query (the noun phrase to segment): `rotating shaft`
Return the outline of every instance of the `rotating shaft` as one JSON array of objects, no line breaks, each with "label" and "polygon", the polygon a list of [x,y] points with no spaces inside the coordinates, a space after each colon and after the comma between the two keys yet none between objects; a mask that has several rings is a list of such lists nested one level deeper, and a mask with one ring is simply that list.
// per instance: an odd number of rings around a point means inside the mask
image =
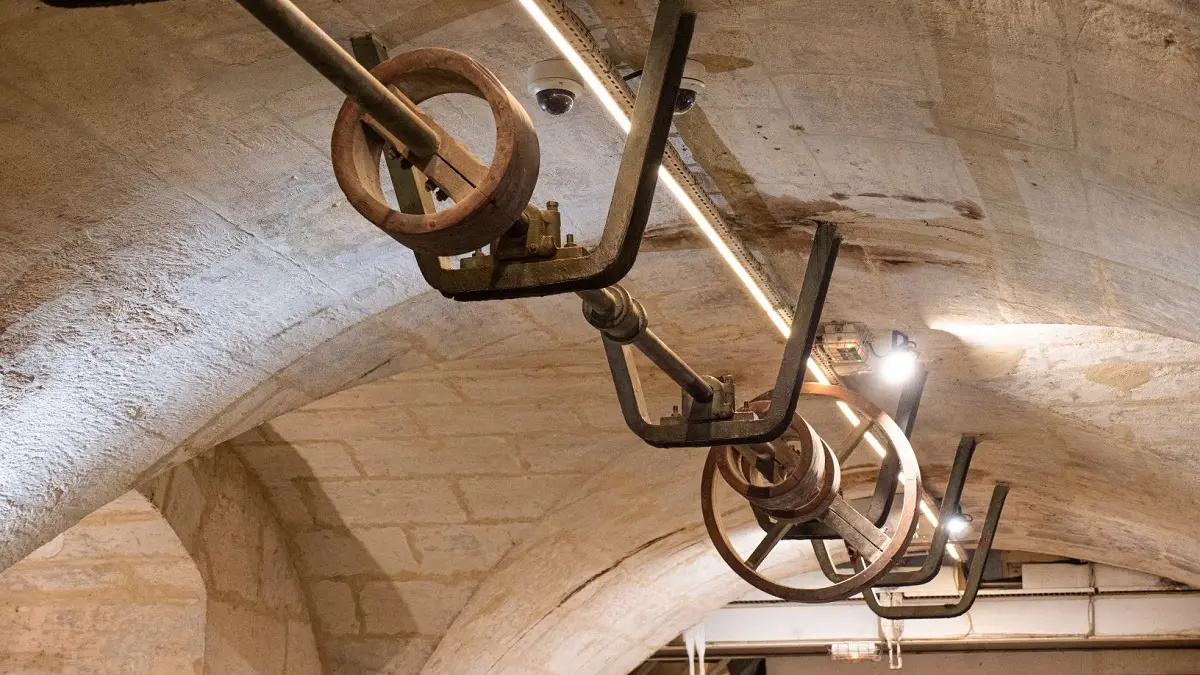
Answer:
[{"label": "rotating shaft", "polygon": [[237,0],[244,8],[345,94],[353,99],[383,127],[404,143],[413,154],[427,158],[437,152],[440,142],[437,132],[423,120],[402,100],[373,76],[314,22],[289,0]]},{"label": "rotating shaft", "polygon": [[705,403],[712,401],[714,394],[713,387],[646,326],[645,314],[640,305],[618,286],[600,289],[579,291],[577,295],[584,301],[586,315],[590,323],[616,342],[633,345],[674,381],[695,401]]}]

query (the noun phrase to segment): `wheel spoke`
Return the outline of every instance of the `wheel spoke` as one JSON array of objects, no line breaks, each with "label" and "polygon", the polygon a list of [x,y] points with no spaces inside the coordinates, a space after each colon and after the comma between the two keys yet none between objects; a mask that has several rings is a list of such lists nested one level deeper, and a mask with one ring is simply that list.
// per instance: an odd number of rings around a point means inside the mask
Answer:
[{"label": "wheel spoke", "polygon": [[834,500],[825,516],[822,520],[839,534],[849,546],[869,560],[873,560],[879,556],[887,545],[889,540],[888,535],[874,525],[839,495]]},{"label": "wheel spoke", "polygon": [[747,566],[751,569],[756,570],[779,542],[793,527],[793,523],[781,521],[777,521],[761,542],[746,560]]},{"label": "wheel spoke", "polygon": [[840,463],[844,463],[861,442],[867,432],[873,424],[874,420],[865,416],[843,441],[842,445],[836,450],[835,455]]}]

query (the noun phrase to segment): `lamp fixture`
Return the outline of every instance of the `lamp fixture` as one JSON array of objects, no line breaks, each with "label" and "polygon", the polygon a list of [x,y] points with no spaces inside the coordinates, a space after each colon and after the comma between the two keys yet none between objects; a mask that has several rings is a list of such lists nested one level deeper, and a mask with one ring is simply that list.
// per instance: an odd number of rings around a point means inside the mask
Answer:
[{"label": "lamp fixture", "polygon": [[894,329],[891,335],[891,342],[890,351],[882,357],[881,374],[885,382],[892,384],[900,384],[911,378],[917,371],[917,344],[910,340],[907,335]]},{"label": "lamp fixture", "polygon": [[947,532],[951,537],[958,538],[965,534],[970,527],[971,517],[961,513],[959,513],[948,519],[944,526]]}]

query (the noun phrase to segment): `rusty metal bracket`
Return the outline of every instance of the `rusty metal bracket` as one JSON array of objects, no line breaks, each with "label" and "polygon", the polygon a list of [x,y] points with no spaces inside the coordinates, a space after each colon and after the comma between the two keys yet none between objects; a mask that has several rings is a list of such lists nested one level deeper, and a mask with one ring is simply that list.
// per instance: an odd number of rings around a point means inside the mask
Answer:
[{"label": "rusty metal bracket", "polygon": [[[770,397],[770,407],[764,417],[732,411],[732,416],[700,415],[689,409],[696,404],[686,398],[683,412],[654,423],[648,417],[640,380],[629,343],[604,333],[603,344],[625,421],[631,430],[649,444],[656,447],[698,447],[715,445],[765,443],[776,439],[786,431],[795,411],[841,240],[833,223],[821,223],[817,227],[793,321],[775,384]],[[724,388],[726,382],[718,380],[718,387]],[[710,386],[715,378],[708,378]]]},{"label": "rusty metal bracket", "polygon": [[608,287],[620,281],[634,264],[648,220],[673,115],[674,105],[697,16],[683,0],[664,0],[659,4],[642,81],[636,96],[631,126],[620,163],[603,233],[597,247],[590,251],[567,245],[547,258],[504,261],[493,255],[481,255],[470,258],[471,264],[455,269],[451,260],[417,252],[418,265],[427,282],[446,296],[457,300],[470,301],[540,296]]},{"label": "rusty metal bracket", "polygon": [[[939,525],[935,530],[928,553],[922,566],[915,571],[891,572],[874,586],[891,587],[920,585],[931,581],[942,567],[950,534],[944,524],[961,510],[960,500],[977,442],[975,436],[963,435],[960,441],[939,509]],[[815,555],[826,577],[833,581],[847,575],[837,572],[824,545],[814,540],[813,545]]]},{"label": "rusty metal bracket", "polygon": [[[894,454],[890,453],[883,458],[883,464],[876,482],[871,504],[868,510],[868,517],[880,527],[887,521],[890,515],[895,493],[895,487],[900,471],[899,463]],[[897,406],[897,421],[901,426],[907,438],[911,438],[928,374],[924,367],[919,367],[914,376],[904,388]]]},{"label": "rusty metal bracket", "polygon": [[[894,453],[887,453],[876,479],[872,501],[865,516],[877,527],[882,527],[890,518],[899,476],[899,463]],[[916,419],[928,374],[923,367],[918,366],[918,370],[901,391],[894,420],[909,440],[915,428]],[[795,526],[784,539],[793,540],[836,539],[839,535],[823,523],[815,522]],[[761,509],[754,508],[755,519],[764,531],[770,531],[775,524],[771,517]],[[764,464],[760,469],[770,478],[774,470],[773,465]]]},{"label": "rusty metal bracket", "polygon": [[[928,604],[885,606],[881,604],[876,596],[873,588],[863,589],[863,596],[866,603],[877,616],[890,620],[949,618],[960,616],[970,610],[978,594],[987,558],[992,546],[1005,500],[1011,486],[1005,483],[998,483],[993,490],[987,517],[976,548],[970,562],[966,587],[963,594],[956,602],[943,604]],[[856,563],[856,568],[863,564],[859,559]]]},{"label": "rusty metal bracket", "polygon": [[[597,248],[589,253],[569,239],[564,246],[558,240],[558,216],[552,206],[545,211],[525,202],[532,193],[538,166],[537,138],[523,108],[488,70],[462,53],[433,48],[419,49],[383,61],[359,48],[358,63],[289,0],[238,0],[247,10],[348,95],[334,127],[332,158],[340,186],[359,213],[417,253],[418,265],[429,284],[454,300],[482,300],[537,296],[608,287],[623,278],[636,260],[650,211],[696,17],[687,0],[663,0],[659,5],[642,82],[639,88],[603,234]],[[415,105],[429,97],[453,91],[486,98],[497,121],[497,149],[492,166],[486,167]],[[426,207],[420,212],[390,209],[378,181],[378,160],[386,151],[400,155],[402,175],[414,164],[429,178],[428,186],[456,202],[443,212]],[[477,254],[455,264],[449,256],[474,250]],[[362,60],[378,63],[371,73],[363,67]]]}]

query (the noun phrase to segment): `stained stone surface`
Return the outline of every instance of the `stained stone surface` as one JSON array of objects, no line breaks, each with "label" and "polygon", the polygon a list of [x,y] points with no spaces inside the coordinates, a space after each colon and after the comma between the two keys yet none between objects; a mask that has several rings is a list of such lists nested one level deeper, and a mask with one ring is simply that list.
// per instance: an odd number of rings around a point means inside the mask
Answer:
[{"label": "stained stone surface", "polygon": [[[339,195],[328,163],[327,136],[339,95],[228,0],[149,3],[133,7],[63,11],[20,0],[0,7],[0,481],[0,568],[9,566],[104,504],[228,438],[270,505],[308,607],[322,664],[335,672],[417,672],[433,653],[427,672],[617,672],[740,589],[696,536],[695,453],[649,451],[623,431],[595,339],[569,297],[461,306],[426,291],[410,254],[361,220]],[[815,217],[840,223],[845,239],[825,317],[905,330],[919,342],[932,374],[915,443],[932,483],[939,485],[959,433],[982,435],[967,506],[979,510],[993,480],[1014,483],[1001,544],[1110,562],[1197,584],[1195,467],[1200,199],[1200,9],[1185,0],[1047,1],[730,2],[702,2],[693,52],[712,73],[698,109],[676,121],[693,167],[785,296],[797,293]],[[780,345],[773,329],[675,207],[661,200],[629,287],[645,300],[656,329],[705,370],[735,372],[744,395],[767,388]],[[374,29],[394,52],[428,44],[461,49],[485,62],[514,92],[524,90],[527,65],[554,52],[515,3],[317,1],[300,4],[337,37]],[[587,96],[571,115],[552,119],[532,111],[542,143],[542,176],[535,199],[561,202],[567,229],[585,241],[598,236],[620,150],[620,133]],[[585,13],[618,59],[640,66],[654,3],[591,0]],[[458,99],[432,109],[485,156],[491,135],[485,112]],[[227,591],[238,592],[243,564],[230,560]],[[667,387],[650,386],[668,406]]]}]

